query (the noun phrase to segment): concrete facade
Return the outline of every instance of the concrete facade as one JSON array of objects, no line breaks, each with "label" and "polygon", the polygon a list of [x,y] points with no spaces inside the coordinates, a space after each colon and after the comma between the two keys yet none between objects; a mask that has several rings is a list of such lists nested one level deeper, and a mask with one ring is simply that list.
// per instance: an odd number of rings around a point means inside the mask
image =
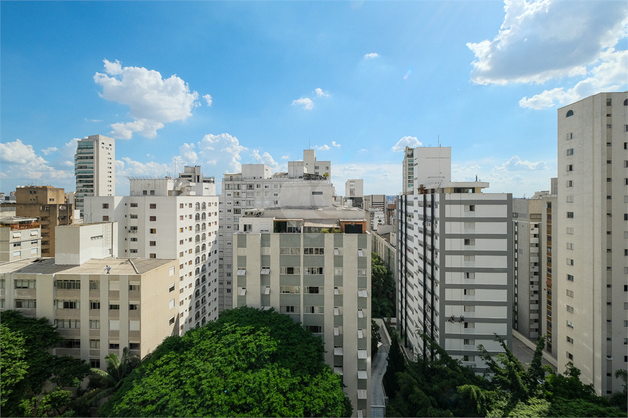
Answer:
[{"label": "concrete facade", "polygon": [[240,217],[240,232],[234,234],[234,263],[232,271],[234,279],[233,306],[272,307],[301,323],[324,340],[326,352],[324,361],[343,377],[344,389],[353,404],[354,416],[370,416],[371,372],[371,315],[370,311],[371,267],[370,259],[371,243],[363,211],[331,208],[313,210],[287,209],[265,210],[259,214]]},{"label": "concrete facade", "polygon": [[600,93],[558,109],[558,203],[554,219],[558,221],[558,244],[554,252],[556,261],[554,284],[556,313],[554,331],[559,371],[563,371],[567,363],[571,362],[582,371],[581,379],[585,384],[592,383],[598,394],[605,395],[615,391],[621,391],[623,382],[613,376],[616,369],[627,369],[628,325],[628,177],[628,93]]},{"label": "concrete facade", "polygon": [[41,256],[41,227],[36,218],[14,217],[1,216],[0,219],[0,263],[13,261],[35,257]]},{"label": "concrete facade", "polygon": [[78,141],[75,157],[75,165],[76,191],[74,199],[76,207],[83,215],[84,202],[84,198],[88,196],[115,196],[115,139],[100,135],[91,135]]}]

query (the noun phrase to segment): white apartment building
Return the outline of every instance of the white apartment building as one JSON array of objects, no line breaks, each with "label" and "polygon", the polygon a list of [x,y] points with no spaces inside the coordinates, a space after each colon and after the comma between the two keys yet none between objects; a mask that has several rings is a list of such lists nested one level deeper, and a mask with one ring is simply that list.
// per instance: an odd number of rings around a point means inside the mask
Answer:
[{"label": "white apartment building", "polygon": [[331,181],[331,161],[316,161],[315,150],[304,150],[304,160],[288,162],[289,173],[273,173],[269,166],[262,164],[243,164],[241,173],[226,173],[223,178],[220,206],[219,247],[219,310],[231,309],[233,298],[232,290],[233,286],[232,268],[233,264],[233,234],[239,230],[239,219],[247,210],[282,207],[314,207],[329,206],[335,194]]},{"label": "white apartment building", "polygon": [[41,256],[41,227],[36,218],[21,217],[13,216],[2,216],[0,219],[0,263]]},{"label": "white apartment building", "polygon": [[57,355],[67,355],[86,360],[94,367],[104,369],[106,365],[105,358],[110,353],[121,355],[124,348],[129,347],[130,353],[143,357],[152,351],[168,336],[178,330],[177,282],[178,269],[176,260],[116,258],[117,242],[117,228],[114,223],[107,222],[98,224],[58,226],[56,237],[58,252],[55,258],[33,258],[0,264],[0,309],[16,309],[27,316],[40,318],[44,317],[57,326],[60,333],[65,339],[63,347],[55,349]]},{"label": "white apartment building", "polygon": [[364,194],[363,189],[363,179],[350,179],[345,182],[345,199],[352,202],[352,206],[357,207],[363,207]]},{"label": "white apartment building", "polygon": [[406,145],[404,152],[404,158],[402,166],[402,194],[406,195],[408,194],[412,194],[414,190],[414,148],[408,147]]},{"label": "white apartment building", "polygon": [[371,236],[366,230],[366,221],[362,210],[332,207],[314,209],[284,208],[253,210],[240,218],[240,231],[234,234],[234,262],[232,270],[234,281],[233,305],[275,309],[301,323],[324,340],[326,352],[324,361],[343,377],[344,389],[353,406],[354,416],[365,417],[370,416],[371,370],[371,294]]},{"label": "white apartment building", "polygon": [[[118,244],[120,256],[132,258],[159,258],[179,260],[179,300],[179,333],[183,334],[191,328],[216,319],[218,315],[218,198],[215,194],[215,185],[210,178],[204,178],[197,169],[186,168],[179,178],[150,179],[132,179],[130,185],[130,196],[93,197],[85,199],[85,220],[89,222],[114,221],[119,225]],[[184,174],[197,172],[193,182]],[[199,190],[209,195],[196,195]]]},{"label": "white apartment building", "polygon": [[418,355],[433,356],[419,334],[424,332],[455,358],[479,371],[485,370],[486,366],[479,356],[476,347],[482,343],[491,354],[504,351],[494,337],[495,332],[504,339],[510,348],[512,342],[513,246],[512,195],[499,193],[490,194],[481,192],[489,183],[475,182],[450,182],[451,149],[444,147],[430,148],[424,147],[413,150],[415,188],[412,194],[398,196],[397,203],[398,222],[397,245],[397,262],[398,322],[405,344]]},{"label": "white apartment building", "polygon": [[570,361],[582,371],[581,379],[585,384],[592,383],[598,394],[605,395],[622,389],[622,381],[614,377],[615,370],[628,368],[628,102],[628,92],[618,93],[600,93],[558,109],[558,200],[554,218],[558,221],[558,244],[554,249],[556,274],[554,278],[555,322],[554,331],[559,371]]},{"label": "white apartment building", "polygon": [[85,196],[115,196],[115,139],[100,135],[91,135],[78,141],[75,159],[76,193],[74,199],[76,209],[80,210],[81,216],[83,213]]}]

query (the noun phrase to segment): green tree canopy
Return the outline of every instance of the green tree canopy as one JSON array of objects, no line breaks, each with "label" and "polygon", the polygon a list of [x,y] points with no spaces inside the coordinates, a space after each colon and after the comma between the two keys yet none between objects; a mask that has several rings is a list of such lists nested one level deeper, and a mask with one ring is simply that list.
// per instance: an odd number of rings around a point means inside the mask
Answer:
[{"label": "green tree canopy", "polygon": [[392,271],[382,263],[381,259],[376,253],[372,252],[371,257],[371,293],[372,297],[371,299],[372,317],[377,318],[384,318],[395,317],[395,284]]},{"label": "green tree canopy", "polygon": [[102,416],[344,416],[351,413],[350,402],[343,392],[340,378],[323,361],[323,345],[320,339],[288,317],[272,310],[264,311],[246,307],[224,312],[217,321],[187,332],[183,337],[170,336],[126,378],[118,391],[100,410]]},{"label": "green tree canopy", "polygon": [[[58,387],[78,386],[85,376],[89,373],[90,367],[85,361],[68,356],[56,356],[51,353],[51,349],[58,346],[63,339],[54,326],[50,324],[46,318],[30,318],[23,316],[19,311],[10,310],[1,312],[1,329],[2,355],[1,359],[2,379],[2,416],[19,416],[25,413],[54,413],[69,405],[61,405],[59,393],[50,393],[46,400],[55,399],[54,407],[40,410],[20,405],[24,399],[30,402],[31,398],[39,396],[46,381],[50,381]],[[69,400],[69,396],[63,395],[63,399]]]}]

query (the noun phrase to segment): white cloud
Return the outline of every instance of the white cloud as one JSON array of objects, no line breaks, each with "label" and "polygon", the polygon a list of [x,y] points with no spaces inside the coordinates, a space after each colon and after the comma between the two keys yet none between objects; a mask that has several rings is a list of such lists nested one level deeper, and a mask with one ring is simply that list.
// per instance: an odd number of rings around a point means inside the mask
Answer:
[{"label": "white cloud", "polygon": [[366,53],[363,58],[366,59],[373,59],[378,57],[380,56],[376,53]]},{"label": "white cloud", "polygon": [[289,154],[287,155],[283,155],[285,156],[279,157],[283,160],[289,160],[290,157]]},{"label": "white cloud", "polygon": [[340,147],[342,146],[334,141],[331,142],[332,146],[336,147]]},{"label": "white cloud", "polygon": [[279,167],[279,163],[277,163],[271,155],[267,152],[265,152],[261,155],[259,154],[259,150],[255,149],[252,152],[252,156],[254,160],[258,163],[264,164],[269,166],[275,170]]},{"label": "white cloud", "polygon": [[547,170],[548,168],[545,162],[541,161],[537,162],[523,161],[518,156],[514,156],[501,166],[495,166],[495,170],[499,171],[503,170],[510,171],[528,171],[543,170]]},{"label": "white cloud", "polygon": [[410,136],[406,136],[402,138],[391,148],[395,152],[402,152],[404,151],[406,146],[413,148],[421,146],[423,144],[415,137]]},{"label": "white cloud", "polygon": [[377,194],[395,195],[399,193],[402,187],[401,181],[402,173],[400,162],[384,162],[375,163],[362,163],[358,162],[352,163],[334,165],[333,169],[332,182],[336,189],[336,193],[340,195],[344,195],[346,181],[350,179],[364,179],[364,195]]},{"label": "white cloud", "polygon": [[54,179],[65,179],[73,176],[73,170],[58,169],[52,166],[42,157],[36,154],[32,146],[24,143],[18,138],[14,142],[0,143],[0,161],[5,174],[5,178],[9,178],[14,181],[36,180],[41,179],[47,180]]},{"label": "white cloud", "polygon": [[226,172],[239,172],[241,169],[241,152],[249,150],[240,144],[237,138],[227,133],[217,135],[209,134],[204,136],[202,140],[198,143],[198,152],[200,163],[213,165],[220,170],[219,173]]},{"label": "white cloud", "polygon": [[302,106],[304,110],[309,110],[313,109],[314,105],[314,103],[311,99],[307,98],[300,98],[292,101],[292,105],[295,106]]},{"label": "white cloud", "polygon": [[625,36],[628,11],[628,3],[605,1],[601,2],[585,1],[578,2],[549,0],[528,1],[524,0],[505,0],[505,17],[499,32],[492,41],[485,40],[478,43],[466,43],[475,56],[471,78],[474,83],[481,84],[531,83],[541,83],[554,78],[586,75],[586,66],[597,61],[605,49],[615,46],[620,38]]},{"label": "white cloud", "polygon": [[119,61],[111,62],[104,60],[105,73],[96,73],[93,80],[102,87],[104,91],[99,95],[107,100],[113,101],[129,106],[129,114],[135,121],[125,123],[121,122],[112,124],[112,130],[111,135],[119,139],[131,139],[133,132],[139,132],[144,136],[151,138],[155,137],[158,129],[163,128],[165,123],[187,119],[192,115],[191,110],[199,105],[197,91],[190,91],[189,86],[180,78],[174,75],[164,80],[159,72],[139,67],[122,67]]},{"label": "white cloud", "polygon": [[196,163],[198,159],[198,155],[197,154],[194,150],[195,146],[193,143],[191,144],[184,143],[180,148],[179,146],[179,152],[186,164],[194,164]]},{"label": "white cloud", "polygon": [[331,96],[330,94],[325,92],[320,88],[316,88],[315,91],[317,97],[325,97],[327,98]]},{"label": "white cloud", "polygon": [[316,149],[321,151],[325,151],[330,149],[331,148],[327,145],[325,144],[321,146],[315,146]]},{"label": "white cloud", "polygon": [[543,109],[556,105],[560,106],[569,104],[602,91],[623,91],[628,84],[628,77],[626,77],[626,70],[628,67],[628,51],[615,51],[612,47],[601,54],[600,64],[592,68],[590,72],[590,76],[583,80],[578,82],[573,88],[566,90],[562,87],[544,91],[530,98],[524,97],[519,101],[519,105],[524,108]]},{"label": "white cloud", "polygon": [[103,122],[103,120],[93,119],[89,119],[85,118],[85,121],[97,123],[98,122]]},{"label": "white cloud", "polygon": [[57,147],[50,147],[48,148],[40,150],[46,155],[46,156],[53,152],[59,151]]},{"label": "white cloud", "polygon": [[359,152],[361,153],[368,152],[368,150],[366,149],[361,149]]},{"label": "white cloud", "polygon": [[203,96],[202,96],[206,101],[208,106],[211,106],[213,100],[211,95],[207,94]]}]

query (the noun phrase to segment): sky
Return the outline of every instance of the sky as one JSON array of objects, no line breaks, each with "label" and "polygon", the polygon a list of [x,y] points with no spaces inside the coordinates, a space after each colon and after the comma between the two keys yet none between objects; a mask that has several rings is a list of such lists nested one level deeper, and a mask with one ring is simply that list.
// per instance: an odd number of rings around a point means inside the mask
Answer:
[{"label": "sky", "polygon": [[302,159],[304,149],[315,149],[318,160],[332,160],[332,183],[342,196],[346,179],[364,178],[364,194],[400,194],[404,146],[452,146],[452,181],[490,181],[488,192],[508,192],[519,198],[550,187],[550,178],[556,176],[556,109],[602,91],[628,90],[628,1],[505,0],[501,1],[405,1],[149,2],[0,2],[0,191],[7,193],[22,185],[49,185],[75,190],[73,159],[77,140],[97,133],[116,138],[116,195],[128,194],[130,176],[175,176],[186,165],[200,165],[205,176],[214,176],[220,192],[223,173],[239,171],[242,163],[265,163],[277,171],[287,171],[287,162]]}]

